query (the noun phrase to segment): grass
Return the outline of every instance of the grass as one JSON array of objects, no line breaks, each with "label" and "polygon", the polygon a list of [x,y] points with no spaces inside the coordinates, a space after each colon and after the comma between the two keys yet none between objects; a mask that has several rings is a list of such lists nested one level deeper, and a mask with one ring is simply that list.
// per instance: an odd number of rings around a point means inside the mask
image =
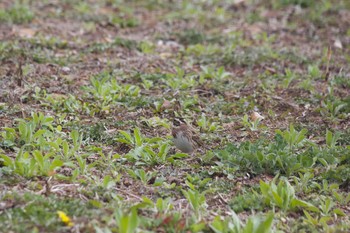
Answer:
[{"label": "grass", "polygon": [[[1,4],[0,21],[4,23],[0,30],[1,91],[0,96],[0,229],[5,232],[178,232],[348,232],[350,224],[349,214],[350,192],[350,151],[349,55],[347,17],[350,7],[347,1],[324,0],[318,5],[314,1],[278,0],[244,1],[240,3],[209,1],[100,1],[93,3],[79,0],[58,2],[5,0]],[[172,144],[171,129],[175,119],[182,119],[192,126],[205,145],[191,155],[180,153]],[[334,37],[341,42],[342,48],[333,45]]]},{"label": "grass", "polygon": [[35,15],[28,5],[25,4],[15,3],[13,5],[6,9],[1,9],[0,12],[0,22],[4,22],[18,24],[29,23],[33,20]]}]

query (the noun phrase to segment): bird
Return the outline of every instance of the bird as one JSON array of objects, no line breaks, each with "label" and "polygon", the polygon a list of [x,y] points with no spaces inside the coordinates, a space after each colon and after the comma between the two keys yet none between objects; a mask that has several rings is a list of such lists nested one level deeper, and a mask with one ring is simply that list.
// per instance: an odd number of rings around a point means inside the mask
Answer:
[{"label": "bird", "polygon": [[181,123],[179,127],[173,127],[172,130],[173,141],[177,149],[178,149],[184,153],[188,153],[189,154],[193,153],[197,146],[201,144],[199,138],[195,135],[193,133],[189,126],[183,123]]}]

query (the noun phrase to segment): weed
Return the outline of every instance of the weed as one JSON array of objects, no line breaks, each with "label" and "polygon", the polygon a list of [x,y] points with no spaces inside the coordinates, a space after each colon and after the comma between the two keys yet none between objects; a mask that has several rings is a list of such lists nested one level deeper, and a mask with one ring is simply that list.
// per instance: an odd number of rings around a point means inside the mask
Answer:
[{"label": "weed", "polygon": [[[121,0],[87,1],[77,0],[43,1],[0,1],[0,61],[0,230],[8,232],[190,232],[350,232],[348,215],[350,175],[349,87],[348,18],[350,7],[348,0],[316,0],[204,1]],[[171,123],[178,118],[191,123],[204,143],[191,154],[177,153],[171,141]],[[269,116],[263,123],[260,117],[247,115],[258,108]]]},{"label": "weed", "polygon": [[1,9],[0,12],[0,21],[11,23],[19,24],[28,23],[32,21],[34,17],[34,13],[31,10],[28,5],[23,4],[19,3],[16,3],[13,5],[8,9]]},{"label": "weed", "polygon": [[277,185],[273,181],[268,184],[263,181],[260,181],[260,189],[261,193],[264,198],[267,205],[271,205],[276,206],[280,208],[284,211],[292,210],[292,209],[297,207],[306,208],[309,210],[317,212],[320,211],[310,203],[300,200],[296,198],[294,189],[288,181],[284,179],[279,181]]},{"label": "weed", "polygon": [[199,191],[190,189],[188,190],[182,190],[183,194],[186,198],[191,206],[194,212],[197,219],[201,219],[202,217],[203,210],[207,207],[205,195],[205,192],[201,193]]},{"label": "weed", "polygon": [[234,211],[237,213],[241,213],[239,212],[254,210],[259,211],[263,210],[265,206],[263,202],[261,202],[260,196],[255,192],[249,192],[248,191],[241,194],[240,194],[236,196],[230,201],[229,205],[232,209]]},{"label": "weed", "polygon": [[216,233],[221,233],[232,232],[237,233],[241,232],[266,233],[271,231],[274,216],[275,215],[271,213],[264,217],[254,216],[249,218],[246,223],[245,225],[244,225],[236,214],[236,213],[232,211],[231,216],[226,218],[223,220],[218,216],[216,216],[210,225],[210,228]]}]

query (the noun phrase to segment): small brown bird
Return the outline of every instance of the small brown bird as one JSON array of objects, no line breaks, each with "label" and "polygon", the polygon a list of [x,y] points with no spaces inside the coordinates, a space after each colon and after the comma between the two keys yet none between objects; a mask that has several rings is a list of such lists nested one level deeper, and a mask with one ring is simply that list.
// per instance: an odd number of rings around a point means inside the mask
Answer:
[{"label": "small brown bird", "polygon": [[174,127],[172,130],[173,141],[176,147],[180,150],[185,153],[191,153],[196,149],[196,145],[200,145],[199,141],[199,137],[198,140],[193,134],[193,133],[189,127],[185,124],[180,124],[180,126],[176,128]]}]

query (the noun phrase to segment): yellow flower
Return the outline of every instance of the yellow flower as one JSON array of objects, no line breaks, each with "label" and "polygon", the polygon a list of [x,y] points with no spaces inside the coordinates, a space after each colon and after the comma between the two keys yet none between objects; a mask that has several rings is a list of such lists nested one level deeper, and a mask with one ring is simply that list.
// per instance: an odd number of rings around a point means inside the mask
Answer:
[{"label": "yellow flower", "polygon": [[74,225],[70,218],[62,211],[57,211],[57,213],[59,216],[59,217],[63,223],[65,223],[67,226],[72,227]]}]

